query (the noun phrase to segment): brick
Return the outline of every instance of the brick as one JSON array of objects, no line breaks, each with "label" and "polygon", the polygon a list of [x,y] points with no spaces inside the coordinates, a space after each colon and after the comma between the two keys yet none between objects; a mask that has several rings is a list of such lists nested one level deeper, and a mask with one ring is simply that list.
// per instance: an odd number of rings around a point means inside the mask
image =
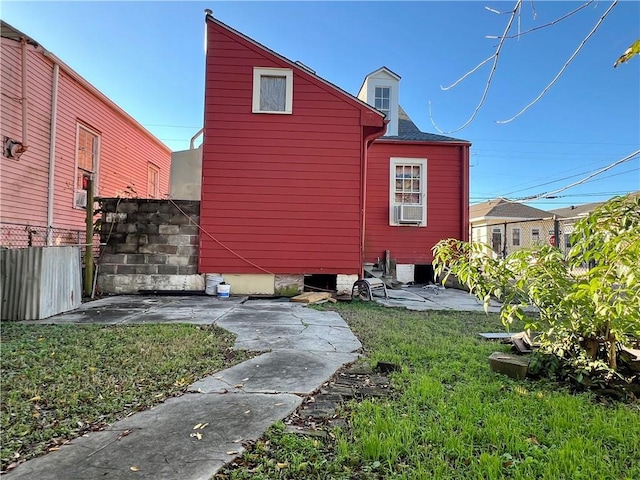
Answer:
[{"label": "brick", "polygon": [[159,225],[159,234],[161,235],[165,234],[166,235],[177,235],[179,232],[179,228],[181,228],[177,225]]},{"label": "brick", "polygon": [[106,253],[101,257],[100,261],[100,265],[109,264],[124,264],[126,261],[126,255],[122,254],[110,254]]},{"label": "brick", "polygon": [[168,256],[167,261],[167,265],[184,266],[188,265],[189,263],[189,257],[173,256]]},{"label": "brick", "polygon": [[191,255],[193,256],[189,256],[188,260],[188,264],[191,265],[198,265],[198,256],[196,255]]},{"label": "brick", "polygon": [[126,200],[121,200],[117,205],[117,210],[115,210],[119,213],[123,213],[127,214],[137,212],[139,208],[138,203],[134,201]]},{"label": "brick", "polygon": [[116,252],[119,253],[129,253],[133,254],[137,252],[137,245],[125,243],[121,243],[116,246]]},{"label": "brick", "polygon": [[138,274],[143,274],[148,275],[153,274],[157,274],[158,265],[152,265],[146,264],[144,265],[135,265],[135,273]]},{"label": "brick", "polygon": [[146,263],[146,259],[147,255],[139,254],[129,254],[131,255],[127,255],[126,264],[131,265],[143,264]]},{"label": "brick", "polygon": [[187,246],[191,245],[191,236],[187,235],[173,235],[168,237],[168,243],[172,245],[183,246]]},{"label": "brick", "polygon": [[178,246],[174,245],[157,245],[156,249],[158,253],[171,254],[176,254],[178,250]]},{"label": "brick", "polygon": [[199,245],[199,237],[198,235],[194,235],[190,237],[190,245]]},{"label": "brick", "polygon": [[124,274],[133,274],[137,273],[137,269],[138,265],[118,265],[117,268],[117,273],[121,275]]},{"label": "brick", "polygon": [[157,251],[158,246],[156,245],[140,245],[138,248],[138,253],[145,254],[155,254]]},{"label": "brick", "polygon": [[148,223],[148,219],[140,218],[138,221],[138,233],[145,234],[159,234],[159,226],[155,224]]},{"label": "brick", "polygon": [[167,244],[170,237],[165,235],[150,235],[152,234],[148,235],[148,243],[150,244],[161,245],[165,245]]},{"label": "brick", "polygon": [[138,211],[141,213],[160,213],[160,205],[154,202],[144,202],[146,203],[141,203],[138,207]]},{"label": "brick", "polygon": [[167,260],[167,255],[165,254],[153,254],[147,256],[147,263],[152,264],[158,265],[165,264]]},{"label": "brick", "polygon": [[197,255],[198,251],[199,250],[195,247],[190,245],[188,246],[177,246],[177,254],[181,256],[190,256]]},{"label": "brick", "polygon": [[183,275],[193,275],[197,273],[197,265],[188,265],[184,266],[178,266],[178,272],[176,273]]},{"label": "brick", "polygon": [[115,274],[118,266],[114,264],[100,264],[99,269],[99,271],[105,274]]},{"label": "brick", "polygon": [[199,229],[197,225],[181,225],[179,231],[180,235],[198,235],[199,233]]},{"label": "brick", "polygon": [[172,265],[157,265],[157,273],[159,274],[174,275],[178,274],[179,269],[184,267],[180,267]]},{"label": "brick", "polygon": [[189,216],[186,216],[179,212],[171,215],[170,222],[168,222],[172,225],[187,225],[192,223],[192,222]]}]

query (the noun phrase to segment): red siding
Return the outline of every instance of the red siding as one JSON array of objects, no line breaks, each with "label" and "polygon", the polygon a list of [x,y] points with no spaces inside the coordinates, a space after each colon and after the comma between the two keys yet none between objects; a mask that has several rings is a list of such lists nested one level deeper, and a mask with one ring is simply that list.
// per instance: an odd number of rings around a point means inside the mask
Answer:
[{"label": "red siding", "polygon": [[[383,258],[385,250],[390,250],[391,256],[400,263],[426,264],[433,260],[431,248],[441,239],[452,237],[462,239],[461,233],[464,229],[463,206],[467,205],[463,182],[464,151],[469,146],[450,145],[385,143],[377,140],[369,149],[365,246],[365,262],[375,262],[378,257]],[[389,193],[390,157],[419,158],[427,158],[427,227],[405,226],[389,226]]]},{"label": "red siding", "polygon": [[[147,165],[150,161],[160,168],[160,195],[168,193],[171,155],[169,149],[151,136],[119,111],[104,101],[74,78],[72,74],[61,67],[59,73],[57,127],[55,151],[54,227],[80,229],[84,227],[85,210],[74,208],[74,191],[76,151],[76,130],[79,122],[100,134],[97,193],[102,196],[117,196],[131,186],[141,198],[147,196]],[[2,173],[0,183],[0,221],[45,226],[47,221],[47,204],[49,169],[51,108],[51,96],[53,80],[53,60],[44,56],[41,49],[28,45],[28,149],[18,161],[2,157]],[[2,135],[22,140],[22,112],[19,100],[21,96],[21,76],[20,43],[2,37],[2,90],[11,100],[3,96],[1,114]]]},{"label": "red siding", "polygon": [[206,234],[201,236],[200,271],[228,273],[331,273],[354,274],[359,272],[361,257],[361,173],[363,107],[299,69],[294,68],[293,89],[293,113],[289,115],[252,114],[253,67],[292,68],[290,64],[215,22],[209,20],[205,102],[205,121],[201,215],[202,226],[215,240]]}]

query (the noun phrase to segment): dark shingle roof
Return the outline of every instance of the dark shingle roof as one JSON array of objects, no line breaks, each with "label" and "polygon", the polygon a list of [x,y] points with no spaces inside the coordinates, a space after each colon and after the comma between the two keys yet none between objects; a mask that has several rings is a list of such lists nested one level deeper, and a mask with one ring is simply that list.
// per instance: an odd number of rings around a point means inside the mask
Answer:
[{"label": "dark shingle roof", "polygon": [[521,203],[509,201],[501,198],[470,206],[469,213],[470,220],[489,217],[500,218],[535,219],[549,218],[554,215],[549,212],[525,205]]},{"label": "dark shingle roof", "polygon": [[469,143],[469,141],[436,134],[421,132],[401,106],[399,104],[398,109],[398,135],[394,136],[385,136],[380,138],[380,140],[399,140],[414,141],[437,142],[462,142]]}]

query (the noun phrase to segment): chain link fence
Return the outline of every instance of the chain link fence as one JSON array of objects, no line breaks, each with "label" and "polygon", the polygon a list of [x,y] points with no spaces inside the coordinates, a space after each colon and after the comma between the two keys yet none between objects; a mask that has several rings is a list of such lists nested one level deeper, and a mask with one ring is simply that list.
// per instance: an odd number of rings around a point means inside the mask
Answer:
[{"label": "chain link fence", "polygon": [[[55,246],[67,246],[80,245],[83,255],[87,244],[85,231],[72,229],[50,228],[39,226],[9,223],[0,223],[0,246],[6,248],[17,248],[38,247],[47,246],[49,235],[51,239],[50,245]],[[100,234],[95,234],[93,241],[93,250],[94,258],[98,257],[100,253]]]}]

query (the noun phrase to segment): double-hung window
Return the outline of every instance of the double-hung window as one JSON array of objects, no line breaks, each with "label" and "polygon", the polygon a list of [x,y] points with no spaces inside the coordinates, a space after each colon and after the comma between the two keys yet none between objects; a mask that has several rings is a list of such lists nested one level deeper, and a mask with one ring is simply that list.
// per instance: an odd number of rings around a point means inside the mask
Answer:
[{"label": "double-hung window", "polygon": [[90,178],[93,180],[93,192],[97,191],[96,187],[97,177],[96,175],[98,163],[99,143],[99,137],[97,133],[82,125],[78,125],[77,132],[76,163],[77,161],[74,202],[74,206],[78,208],[86,208],[87,204],[87,192]]},{"label": "double-hung window", "polygon": [[390,212],[389,217],[390,225],[396,226],[403,225],[426,226],[426,219],[427,197],[426,193],[427,159],[401,158],[390,158]]},{"label": "double-hung window", "polygon": [[538,228],[532,228],[531,233],[532,243],[534,244],[538,244],[540,241],[540,229]]},{"label": "double-hung window", "polygon": [[378,110],[384,113],[387,119],[390,117],[390,95],[391,87],[375,87],[374,96],[374,107]]},{"label": "double-hung window", "polygon": [[520,246],[520,228],[513,228],[512,231],[512,245],[515,246]]},{"label": "double-hung window", "polygon": [[252,113],[292,114],[293,86],[293,73],[292,69],[275,68],[261,68],[255,67],[253,71],[253,90]]}]

